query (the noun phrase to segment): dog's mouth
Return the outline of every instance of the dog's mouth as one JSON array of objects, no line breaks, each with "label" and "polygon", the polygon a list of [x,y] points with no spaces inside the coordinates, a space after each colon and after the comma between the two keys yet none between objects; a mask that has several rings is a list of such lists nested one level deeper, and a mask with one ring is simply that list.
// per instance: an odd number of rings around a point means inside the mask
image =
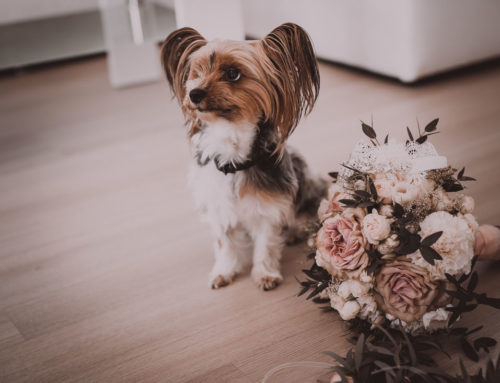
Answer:
[{"label": "dog's mouth", "polygon": [[205,108],[197,107],[196,110],[201,113],[213,113],[217,115],[226,115],[231,113],[232,111],[232,109],[226,108]]}]

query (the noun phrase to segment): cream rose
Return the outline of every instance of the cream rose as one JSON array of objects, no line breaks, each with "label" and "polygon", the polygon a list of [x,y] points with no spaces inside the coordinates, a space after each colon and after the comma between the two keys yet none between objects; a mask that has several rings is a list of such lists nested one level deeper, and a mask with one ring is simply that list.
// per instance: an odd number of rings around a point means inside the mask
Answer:
[{"label": "cream rose", "polygon": [[419,250],[408,257],[416,264],[427,269],[433,278],[444,279],[446,273],[453,275],[457,275],[469,272],[472,259],[474,255],[474,249],[475,229],[477,225],[474,218],[469,214],[465,216],[455,216],[443,211],[438,211],[427,216],[420,224],[420,236],[424,238],[436,232],[442,231],[443,233],[439,239],[431,246],[435,251],[440,254],[443,260],[435,260],[434,266],[430,264],[422,258]]},{"label": "cream rose", "polygon": [[361,308],[359,304],[356,300],[350,300],[352,301],[347,301],[340,310],[336,310],[340,313],[339,314],[343,320],[350,320],[355,318],[360,311]]},{"label": "cream rose", "polygon": [[365,269],[369,262],[369,257],[365,250],[366,241],[361,232],[361,224],[364,214],[363,209],[355,208],[357,209],[348,208],[343,213],[331,218],[326,219],[318,233],[316,239],[317,250],[316,255],[316,261],[318,265],[326,269],[334,276],[341,276],[346,273],[349,274],[358,275]]},{"label": "cream rose", "polygon": [[402,204],[408,203],[413,201],[419,197],[421,193],[421,188],[417,185],[405,181],[402,181],[395,183],[395,184],[392,190],[392,200],[397,203]]},{"label": "cream rose", "polygon": [[382,215],[379,215],[376,209],[374,209],[371,214],[366,215],[363,219],[362,224],[362,232],[365,237],[370,244],[378,245],[380,241],[382,241],[387,238],[390,234],[391,228],[391,221],[386,217]]},{"label": "cream rose", "polygon": [[433,304],[438,301],[440,294],[439,284],[432,281],[426,270],[407,261],[395,261],[382,267],[376,278],[375,289],[375,299],[380,309],[392,316],[408,323],[420,320]]},{"label": "cream rose", "polygon": [[357,298],[367,294],[370,289],[370,285],[353,279],[345,281],[340,284],[338,290],[337,294],[343,298],[343,299],[347,299],[351,296]]}]

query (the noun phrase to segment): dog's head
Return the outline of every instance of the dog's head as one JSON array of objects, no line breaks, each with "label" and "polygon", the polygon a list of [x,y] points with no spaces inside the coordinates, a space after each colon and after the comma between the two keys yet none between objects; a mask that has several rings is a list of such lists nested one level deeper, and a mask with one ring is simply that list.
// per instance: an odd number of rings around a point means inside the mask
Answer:
[{"label": "dog's head", "polygon": [[283,148],[286,140],[296,126],[301,117],[311,111],[318,94],[320,81],[318,69],[311,42],[306,32],[298,25],[287,23],[276,28],[262,40],[254,41],[216,41],[208,42],[193,28],[183,28],[173,32],[168,36],[161,49],[162,62],[169,83],[182,108],[187,120],[192,122],[192,129],[196,130],[196,121],[211,121],[221,118],[234,122],[245,121],[255,124],[260,123],[275,129],[279,149]]}]

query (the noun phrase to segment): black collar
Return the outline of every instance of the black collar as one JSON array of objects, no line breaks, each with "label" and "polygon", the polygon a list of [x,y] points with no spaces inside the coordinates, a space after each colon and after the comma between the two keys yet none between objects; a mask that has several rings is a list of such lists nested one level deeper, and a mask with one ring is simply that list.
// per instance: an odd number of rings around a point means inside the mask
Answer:
[{"label": "black collar", "polygon": [[276,151],[277,145],[274,143],[270,145],[269,140],[272,129],[268,126],[259,123],[259,132],[253,144],[249,160],[242,162],[220,164],[219,156],[215,156],[214,158],[209,158],[203,162],[201,160],[201,153],[196,153],[196,158],[199,166],[206,166],[212,159],[217,169],[226,175],[230,173],[233,174],[239,171],[246,170],[260,164],[264,164],[272,167],[277,165],[279,161],[279,155]]}]

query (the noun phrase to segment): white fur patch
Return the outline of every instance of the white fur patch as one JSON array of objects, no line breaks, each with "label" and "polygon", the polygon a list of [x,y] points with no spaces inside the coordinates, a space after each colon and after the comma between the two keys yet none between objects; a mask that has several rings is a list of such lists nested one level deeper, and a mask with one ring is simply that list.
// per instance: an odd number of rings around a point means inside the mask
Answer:
[{"label": "white fur patch", "polygon": [[229,163],[243,162],[249,158],[257,131],[256,127],[252,124],[247,122],[232,123],[224,119],[216,119],[218,120],[206,124],[201,131],[192,137],[192,142],[196,151],[201,155],[200,159],[202,163],[209,159],[218,158],[219,164],[223,165]]}]

